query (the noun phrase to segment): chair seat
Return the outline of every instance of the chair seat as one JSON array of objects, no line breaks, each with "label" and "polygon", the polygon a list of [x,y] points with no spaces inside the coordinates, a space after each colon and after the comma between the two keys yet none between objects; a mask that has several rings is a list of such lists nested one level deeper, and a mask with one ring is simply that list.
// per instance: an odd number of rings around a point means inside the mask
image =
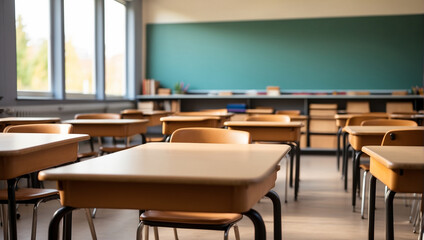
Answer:
[{"label": "chair seat", "polygon": [[242,219],[242,215],[234,213],[214,213],[192,212],[165,211],[148,210],[140,215],[140,220],[144,221],[157,222],[163,222],[176,223],[191,224],[214,225],[219,225],[230,224],[238,221]]},{"label": "chair seat", "polygon": [[[26,201],[36,199],[45,198],[49,196],[52,196],[60,194],[57,190],[53,189],[49,189],[29,188],[21,188],[15,191],[16,202],[22,201]],[[1,191],[0,189],[0,201],[6,201],[8,200],[7,191],[6,189],[2,189]]]},{"label": "chair seat", "polygon": [[81,158],[94,157],[98,155],[98,152],[92,151],[93,152],[78,153],[77,158],[79,159]]},{"label": "chair seat", "polygon": [[360,164],[360,168],[364,170],[365,171],[369,171],[370,169],[370,165],[368,164]]}]

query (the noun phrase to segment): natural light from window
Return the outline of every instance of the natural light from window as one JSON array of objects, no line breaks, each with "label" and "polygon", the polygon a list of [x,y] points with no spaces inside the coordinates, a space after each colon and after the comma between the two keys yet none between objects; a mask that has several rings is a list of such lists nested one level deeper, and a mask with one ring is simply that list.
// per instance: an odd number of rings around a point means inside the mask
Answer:
[{"label": "natural light from window", "polygon": [[47,92],[51,92],[51,85],[49,79],[48,56],[49,22],[49,0],[16,0],[15,3],[16,28],[17,74],[17,90],[20,91]]},{"label": "natural light from window", "polygon": [[94,66],[95,60],[94,56],[95,52],[94,27],[95,27],[94,18],[94,0],[64,0],[64,20],[65,42],[65,84],[66,93],[95,94]]},{"label": "natural light from window", "polygon": [[124,96],[126,93],[126,73],[125,69],[126,63],[125,59],[126,39],[125,37],[126,33],[126,19],[125,6],[122,4],[113,0],[105,0],[105,84],[105,89],[106,95]]}]

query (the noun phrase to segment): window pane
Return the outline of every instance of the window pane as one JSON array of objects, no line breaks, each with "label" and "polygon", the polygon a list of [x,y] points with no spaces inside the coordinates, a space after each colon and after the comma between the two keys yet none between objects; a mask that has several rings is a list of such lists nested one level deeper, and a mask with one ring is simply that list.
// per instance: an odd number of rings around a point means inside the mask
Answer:
[{"label": "window pane", "polygon": [[64,0],[65,50],[65,71],[66,93],[72,93],[95,94],[95,83],[93,74],[94,62],[94,12],[94,1],[90,0]]},{"label": "window pane", "polygon": [[15,0],[16,31],[17,68],[17,91],[37,91],[50,92],[51,88],[49,79],[48,62],[48,50],[49,28],[49,0]]},{"label": "window pane", "polygon": [[106,0],[105,3],[105,82],[105,89],[106,95],[113,95],[122,96],[126,95],[126,87],[125,58],[126,40],[125,36],[126,30],[126,16],[125,5],[122,4],[113,0]]}]

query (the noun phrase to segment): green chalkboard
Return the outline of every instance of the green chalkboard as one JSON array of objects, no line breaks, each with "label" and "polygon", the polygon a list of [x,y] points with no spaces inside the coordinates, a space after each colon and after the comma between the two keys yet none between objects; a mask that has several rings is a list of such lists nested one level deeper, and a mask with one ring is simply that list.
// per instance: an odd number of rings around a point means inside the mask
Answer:
[{"label": "green chalkboard", "polygon": [[171,88],[179,81],[190,84],[190,89],[264,89],[268,85],[279,86],[283,90],[398,89],[407,89],[413,86],[423,84],[424,22],[424,15],[362,17],[263,21],[225,22],[170,24],[147,24],[146,76],[160,81],[162,86]]}]

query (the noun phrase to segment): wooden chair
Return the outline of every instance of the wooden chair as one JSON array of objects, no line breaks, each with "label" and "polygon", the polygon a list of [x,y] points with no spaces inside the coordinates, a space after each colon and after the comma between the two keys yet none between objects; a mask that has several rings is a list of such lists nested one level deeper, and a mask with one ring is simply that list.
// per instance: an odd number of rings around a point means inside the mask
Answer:
[{"label": "wooden chair", "polygon": [[414,111],[412,102],[387,102],[386,105],[386,112],[390,114],[390,113],[397,112],[412,112]]},{"label": "wooden chair", "polygon": [[[387,132],[383,138],[381,146],[424,146],[424,130],[420,129],[421,130],[409,129],[407,130],[392,130]],[[367,175],[370,168],[369,164],[360,164],[360,168],[364,171],[363,176],[362,192],[361,207],[361,217],[364,218],[364,213],[366,194],[366,189]],[[410,121],[413,122],[417,126],[416,122]],[[406,126],[404,125],[398,125],[401,126]]]},{"label": "wooden chair", "polygon": [[[385,113],[368,113],[364,114],[360,114],[351,116],[353,117],[348,118],[345,126],[360,126],[363,121],[377,119],[387,119],[389,116]],[[343,146],[342,157],[342,175],[344,178],[344,188],[347,192],[348,172],[348,154],[350,150],[350,144],[348,144],[347,139],[348,134],[344,131],[342,133],[343,140],[342,141]]]},{"label": "wooden chair", "polygon": [[286,115],[279,114],[277,115],[254,115],[246,117],[245,121],[265,121],[290,122],[290,116]]},{"label": "wooden chair", "polygon": [[370,107],[369,102],[356,102],[348,101],[346,105],[346,112],[349,114],[355,113],[353,114],[362,113],[369,113],[370,111]]},{"label": "wooden chair", "polygon": [[[16,196],[16,203],[21,204],[33,204],[33,214],[31,235],[31,239],[34,240],[36,239],[37,222],[37,216],[38,208],[40,203],[45,202],[52,200],[59,199],[59,191],[55,189],[31,188],[17,188],[15,192]],[[12,125],[5,128],[3,132],[8,133],[40,133],[63,134],[67,134],[72,133],[72,125],[68,124],[27,124],[25,125]],[[97,239],[93,222],[88,209],[85,209],[87,218],[89,225],[92,237],[92,239]],[[8,200],[8,196],[7,189],[0,189],[0,204],[7,204]],[[7,223],[6,217],[5,217],[7,213],[3,212],[3,223]],[[4,239],[7,239],[7,232],[8,231],[4,230]]]},{"label": "wooden chair", "polygon": [[415,121],[409,120],[404,120],[386,119],[375,119],[371,120],[366,120],[361,123],[361,126],[418,126],[418,125]]},{"label": "wooden chair", "polygon": [[278,110],[274,113],[277,114],[279,114],[292,116],[296,116],[300,115],[301,111],[299,110]]},{"label": "wooden chair", "polygon": [[[125,138],[125,145],[124,147],[120,146],[117,146],[115,138],[113,138],[113,140],[114,146],[103,146],[102,139],[101,137],[98,137],[99,147],[99,154],[97,155],[102,155],[106,153],[111,153],[123,150],[129,148],[129,138]],[[84,114],[77,114],[75,115],[75,119],[121,119],[121,114],[113,113],[86,113]],[[90,142],[91,152],[83,154],[85,158],[86,157],[94,153],[98,154],[94,151],[94,147],[91,139]]]},{"label": "wooden chair", "polygon": [[[147,210],[140,215],[140,223],[137,232],[137,239],[142,239],[143,226],[153,226],[155,233],[155,239],[158,239],[158,234],[157,227],[170,227],[174,228],[175,239],[178,239],[176,228],[206,229],[211,230],[224,230],[224,239],[228,239],[228,233],[232,226],[234,226],[235,235],[237,240],[240,238],[238,229],[237,222],[242,219],[242,215],[237,213],[210,213],[188,212],[165,211]],[[183,128],[175,131],[170,138],[171,143],[179,142],[204,143],[222,143],[245,144],[249,144],[251,141],[250,133],[242,131],[213,128]],[[146,228],[146,240],[148,237],[148,228]]]},{"label": "wooden chair", "polygon": [[[120,114],[122,119],[145,119],[143,112],[137,109],[126,109],[120,112]],[[147,142],[145,134],[141,133],[140,136],[141,136],[141,140],[142,144],[146,143]]]}]

